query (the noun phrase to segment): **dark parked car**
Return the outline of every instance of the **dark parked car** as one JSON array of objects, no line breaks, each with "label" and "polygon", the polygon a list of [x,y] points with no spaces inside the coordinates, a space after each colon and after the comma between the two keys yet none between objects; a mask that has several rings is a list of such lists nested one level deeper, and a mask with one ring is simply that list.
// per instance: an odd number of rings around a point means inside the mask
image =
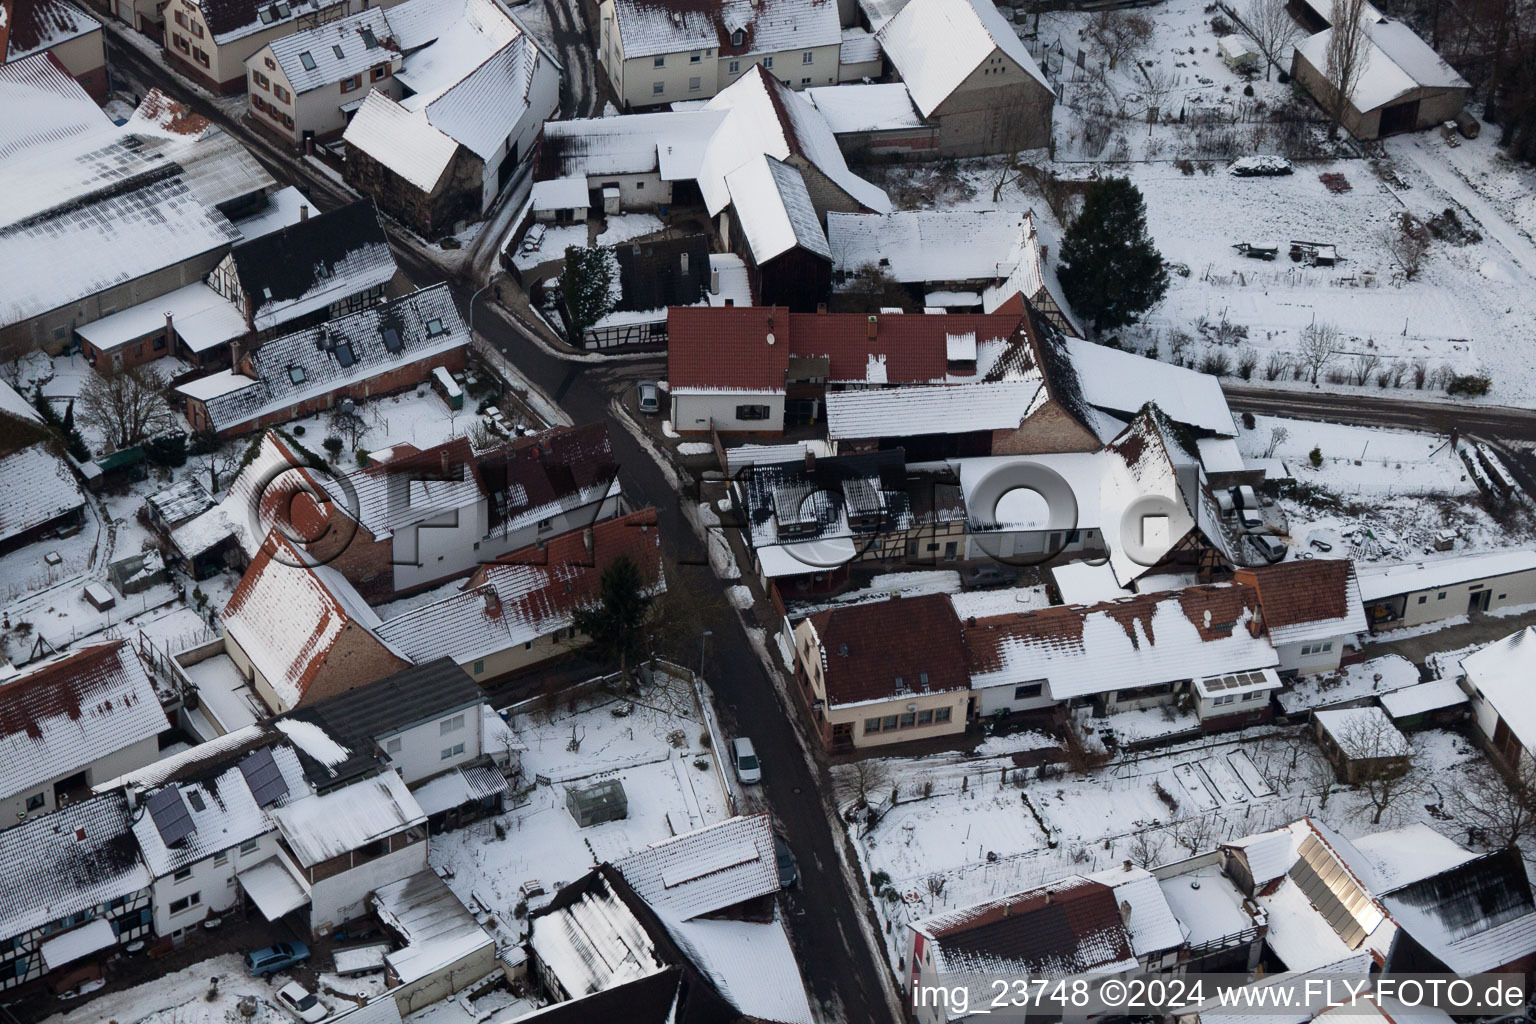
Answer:
[{"label": "dark parked car", "polygon": [[248,953],[244,957],[246,967],[249,974],[255,977],[263,977],[305,962],[310,958],[310,951],[304,943],[297,941],[280,943]]},{"label": "dark parked car", "polygon": [[1011,585],[1017,580],[1017,573],[1013,569],[998,565],[984,565],[968,569],[962,576],[962,584],[965,589],[980,588],[994,586]]},{"label": "dark parked car", "polygon": [[774,845],[779,881],[782,890],[796,886],[798,882],[798,869],[792,852],[785,841],[780,836],[774,835]]}]

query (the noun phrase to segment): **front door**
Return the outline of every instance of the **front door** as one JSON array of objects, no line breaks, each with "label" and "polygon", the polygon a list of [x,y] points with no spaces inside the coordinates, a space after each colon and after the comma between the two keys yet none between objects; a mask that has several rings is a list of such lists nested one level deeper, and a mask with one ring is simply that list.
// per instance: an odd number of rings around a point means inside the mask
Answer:
[{"label": "front door", "polygon": [[1490,605],[1491,591],[1486,589],[1469,594],[1468,610],[1469,614],[1487,611]]},{"label": "front door", "polygon": [[851,723],[833,723],[832,740],[834,748],[844,748],[852,746],[853,736]]}]

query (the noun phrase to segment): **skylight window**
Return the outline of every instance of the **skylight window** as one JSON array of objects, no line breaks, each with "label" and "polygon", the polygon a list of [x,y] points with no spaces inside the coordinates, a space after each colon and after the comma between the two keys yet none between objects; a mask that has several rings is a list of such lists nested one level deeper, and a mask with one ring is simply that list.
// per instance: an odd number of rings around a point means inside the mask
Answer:
[{"label": "skylight window", "polygon": [[303,51],[298,55],[302,65],[306,70],[314,71],[318,66],[312,55],[309,51]]},{"label": "skylight window", "polygon": [[427,332],[429,337],[436,337],[445,333],[446,331],[441,318],[431,318],[426,322]]},{"label": "skylight window", "polygon": [[286,3],[278,2],[275,6],[276,13],[279,18],[286,18],[290,16],[291,11],[290,6]]},{"label": "skylight window", "polygon": [[338,363],[343,369],[352,366],[356,361],[355,354],[350,341],[341,341],[336,344],[334,351]]},{"label": "skylight window", "polygon": [[271,7],[261,9],[258,15],[259,19],[262,24],[272,24],[276,19],[275,11]]},{"label": "skylight window", "polygon": [[379,44],[371,28],[366,27],[360,30],[360,34],[364,42],[367,49],[377,48]]},{"label": "skylight window", "polygon": [[340,45],[333,44],[333,53],[338,60],[345,60],[345,55]]},{"label": "skylight window", "polygon": [[306,373],[304,367],[297,365],[289,365],[288,370],[291,382],[296,385],[304,383],[306,379]]},{"label": "skylight window", "polygon": [[403,345],[400,335],[397,329],[393,327],[386,327],[381,332],[383,342],[387,350],[391,353],[398,353],[402,351]]}]

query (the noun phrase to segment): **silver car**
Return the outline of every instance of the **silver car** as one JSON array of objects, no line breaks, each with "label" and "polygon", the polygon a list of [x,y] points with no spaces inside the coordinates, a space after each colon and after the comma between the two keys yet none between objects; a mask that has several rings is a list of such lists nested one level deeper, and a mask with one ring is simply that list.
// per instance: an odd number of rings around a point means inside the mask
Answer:
[{"label": "silver car", "polygon": [[639,382],[638,389],[638,403],[639,411],[644,414],[657,414],[660,408],[659,399],[659,390],[656,382]]}]

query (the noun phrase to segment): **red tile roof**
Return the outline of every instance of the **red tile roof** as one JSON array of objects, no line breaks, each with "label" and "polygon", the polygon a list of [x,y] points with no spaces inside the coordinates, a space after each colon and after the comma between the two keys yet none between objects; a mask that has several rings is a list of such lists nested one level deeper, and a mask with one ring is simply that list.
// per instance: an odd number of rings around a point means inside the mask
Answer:
[{"label": "red tile roof", "polygon": [[945,914],[920,923],[939,944],[945,967],[951,970],[1000,962],[1022,965],[1033,972],[1067,975],[1120,964],[1134,958],[1129,935],[1111,887],[1076,875],[1051,884]]},{"label": "red tile roof", "polygon": [[946,691],[969,688],[965,649],[960,622],[947,595],[934,594],[908,598],[900,597],[821,612],[810,617],[822,644],[825,686],[828,703],[834,706],[895,697],[898,693],[896,680],[899,676],[906,691],[923,693],[922,674],[926,674],[928,691]]},{"label": "red tile roof", "polygon": [[[787,342],[790,329],[789,313],[784,307],[673,307],[668,310],[668,381],[670,388],[697,388],[743,390],[771,390],[784,388],[790,352]],[[766,342],[771,335],[775,343]]]},{"label": "red tile roof", "polygon": [[1261,567],[1237,569],[1234,573],[1235,580],[1253,587],[1257,592],[1266,627],[1275,628],[1341,618],[1348,613],[1348,582],[1354,568],[1348,559],[1315,559],[1306,561],[1292,561]]},{"label": "red tile roof", "polygon": [[[829,379],[839,381],[865,381],[870,356],[884,357],[886,381],[891,384],[927,382],[944,379],[947,369],[946,340],[949,335],[974,334],[978,342],[1008,340],[1020,326],[1021,316],[1016,313],[939,315],[891,314],[875,316],[875,337],[870,338],[870,314],[789,313],[778,307],[674,307],[669,310],[669,383],[672,388],[767,389],[783,387],[789,359],[826,357],[830,360]],[[776,343],[769,347],[764,338],[772,332]]]}]

